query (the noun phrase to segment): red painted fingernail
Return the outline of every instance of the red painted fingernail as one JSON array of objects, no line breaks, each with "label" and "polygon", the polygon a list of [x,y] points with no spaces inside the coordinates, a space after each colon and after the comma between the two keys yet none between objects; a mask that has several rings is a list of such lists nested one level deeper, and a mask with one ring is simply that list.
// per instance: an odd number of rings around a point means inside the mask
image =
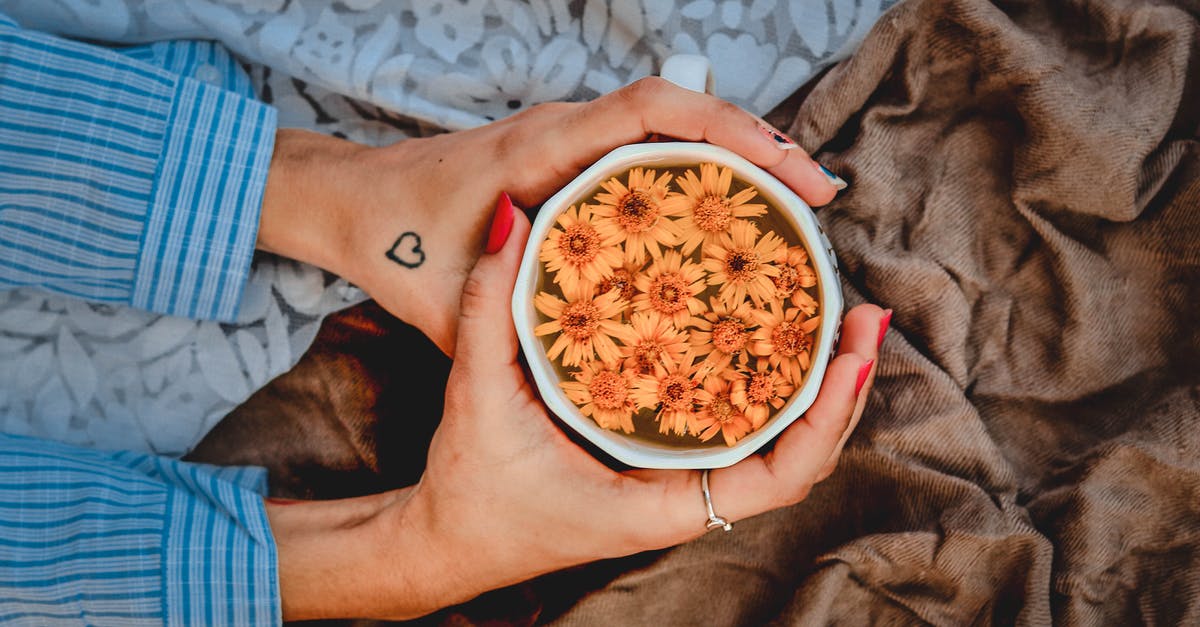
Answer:
[{"label": "red painted fingernail", "polygon": [[874,363],[874,359],[868,361],[860,367],[856,383],[855,396],[857,398],[866,382]]},{"label": "red painted fingernail", "polygon": [[514,209],[511,199],[507,193],[502,192],[496,206],[495,213],[491,225],[485,250],[486,254],[494,254],[502,249],[510,234],[514,223]]},{"label": "red painted fingernail", "polygon": [[265,502],[275,505],[290,505],[302,503],[305,501],[294,499],[290,499],[274,497],[269,497],[264,499]]},{"label": "red painted fingernail", "polygon": [[877,351],[880,346],[881,347],[890,326],[890,322],[894,311],[890,308],[885,311],[880,323],[880,328],[877,343]]}]

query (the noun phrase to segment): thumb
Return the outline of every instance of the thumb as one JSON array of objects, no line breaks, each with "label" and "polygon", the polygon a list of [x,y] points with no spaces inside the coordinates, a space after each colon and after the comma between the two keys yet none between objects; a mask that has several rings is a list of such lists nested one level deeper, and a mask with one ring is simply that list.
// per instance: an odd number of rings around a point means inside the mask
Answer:
[{"label": "thumb", "polygon": [[518,352],[518,342],[512,316],[511,303],[520,261],[531,226],[523,212],[515,209],[507,194],[502,193],[494,216],[486,250],[479,258],[464,284],[461,300],[456,349],[456,360],[469,367],[490,366],[514,363]]}]

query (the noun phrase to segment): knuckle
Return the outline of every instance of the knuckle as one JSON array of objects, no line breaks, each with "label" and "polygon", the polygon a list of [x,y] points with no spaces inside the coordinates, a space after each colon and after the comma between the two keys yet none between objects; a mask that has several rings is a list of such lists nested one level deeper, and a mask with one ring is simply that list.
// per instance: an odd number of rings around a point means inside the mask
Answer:
[{"label": "knuckle", "polygon": [[724,119],[745,116],[746,112],[736,105],[728,101],[722,99],[712,98],[711,113],[715,118]]},{"label": "knuckle", "polygon": [[783,495],[782,501],[785,506],[790,506],[801,502],[807,498],[811,492],[813,484],[808,482],[800,482],[788,488]]},{"label": "knuckle", "polygon": [[470,319],[482,315],[487,298],[487,282],[480,272],[476,271],[469,274],[464,282],[461,297],[461,317]]},{"label": "knuckle", "polygon": [[660,77],[650,76],[636,81],[615,93],[620,94],[628,104],[643,106],[661,97],[669,84],[666,80]]}]

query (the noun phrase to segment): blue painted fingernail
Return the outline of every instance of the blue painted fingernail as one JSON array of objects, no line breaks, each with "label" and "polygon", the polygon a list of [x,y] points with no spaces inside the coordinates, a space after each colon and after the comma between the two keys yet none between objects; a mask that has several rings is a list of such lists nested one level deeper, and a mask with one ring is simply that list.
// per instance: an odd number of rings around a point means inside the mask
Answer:
[{"label": "blue painted fingernail", "polygon": [[832,172],[816,161],[813,161],[815,166],[829,181],[837,190],[842,190],[848,187],[848,183],[837,175]]},{"label": "blue painted fingernail", "polygon": [[795,141],[785,135],[772,127],[763,123],[759,123],[758,127],[761,133],[770,139],[775,143],[776,147],[782,150],[791,150],[799,148]]}]

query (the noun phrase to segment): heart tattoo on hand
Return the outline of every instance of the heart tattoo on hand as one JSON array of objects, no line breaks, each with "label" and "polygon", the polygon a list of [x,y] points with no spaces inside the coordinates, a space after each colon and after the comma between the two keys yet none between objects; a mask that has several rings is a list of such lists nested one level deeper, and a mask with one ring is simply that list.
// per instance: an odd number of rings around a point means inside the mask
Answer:
[{"label": "heart tattoo on hand", "polygon": [[421,247],[421,238],[416,232],[404,232],[386,253],[387,258],[406,268],[416,268],[423,264],[426,258],[426,254]]}]

